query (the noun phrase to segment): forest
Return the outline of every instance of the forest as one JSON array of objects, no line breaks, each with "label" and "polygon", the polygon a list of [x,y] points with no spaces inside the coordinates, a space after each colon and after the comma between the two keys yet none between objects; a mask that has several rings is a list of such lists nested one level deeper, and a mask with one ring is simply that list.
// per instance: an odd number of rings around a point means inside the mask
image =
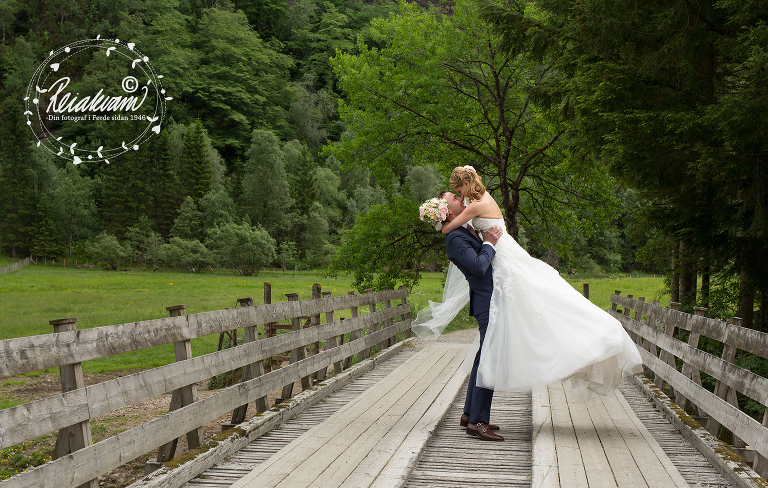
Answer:
[{"label": "forest", "polygon": [[[758,1],[706,0],[695,3],[663,0],[633,4],[598,0],[458,0],[448,3],[414,3],[379,0],[219,0],[3,0],[0,6],[0,255],[95,262],[115,270],[138,266],[153,271],[170,267],[199,273],[216,266],[252,276],[264,268],[321,269],[330,274],[353,273],[358,289],[415,285],[424,270],[441,270],[446,262],[441,235],[418,220],[418,205],[444,187],[454,166],[473,164],[504,212],[508,231],[527,251],[565,273],[609,274],[642,271],[666,274],[672,301],[708,307],[713,317],[742,316],[746,326],[768,331],[768,235],[766,207],[768,175],[760,161],[768,148],[768,14]],[[26,122],[30,82],[50,53],[86,39],[122,40],[138,47],[162,78],[166,111],[156,134],[110,162],[67,159],[41,146]],[[68,139],[80,148],[117,147],[134,137],[137,124],[52,122],[46,142]],[[92,93],[126,74],[107,65],[103,49],[68,57],[59,74],[71,78],[70,92]]]}]

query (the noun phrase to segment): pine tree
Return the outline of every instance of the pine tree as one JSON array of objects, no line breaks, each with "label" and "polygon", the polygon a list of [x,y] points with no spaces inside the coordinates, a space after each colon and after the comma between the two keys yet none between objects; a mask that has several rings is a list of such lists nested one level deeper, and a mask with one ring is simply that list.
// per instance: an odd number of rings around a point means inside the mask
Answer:
[{"label": "pine tree", "polygon": [[198,117],[188,131],[185,137],[183,153],[186,187],[187,194],[197,201],[203,196],[211,190],[211,180],[212,174],[211,167],[206,148],[204,136],[204,129],[201,121]]},{"label": "pine tree", "polygon": [[294,209],[301,215],[308,215],[313,204],[317,198],[317,194],[315,173],[316,165],[307,147],[302,145],[301,151],[297,160],[293,166],[295,168],[291,176],[291,195],[294,201]]},{"label": "pine tree", "polygon": [[176,213],[176,209],[181,201],[181,190],[177,176],[173,169],[170,135],[164,130],[154,139],[150,148],[154,163],[153,170],[154,174],[153,181],[153,211],[152,220],[155,227],[164,238],[168,238]]},{"label": "pine tree", "polygon": [[32,198],[33,172],[31,165],[32,147],[30,141],[29,129],[25,125],[21,105],[14,99],[7,103],[0,120],[0,195],[0,236],[0,246],[7,245],[11,247],[11,256],[15,258],[18,250],[28,243],[31,219],[34,209]]},{"label": "pine tree", "polygon": [[110,233],[115,235],[119,240],[123,237],[126,229],[136,222],[133,216],[134,198],[132,194],[132,181],[134,176],[133,157],[121,157],[114,160],[103,168],[102,178],[103,182],[101,206],[102,220],[103,227]]},{"label": "pine tree", "polygon": [[56,243],[56,227],[51,215],[51,205],[47,195],[43,194],[37,204],[33,220],[32,231],[31,252],[36,256],[46,258],[56,257],[59,253],[59,247]]},{"label": "pine tree", "polygon": [[289,178],[285,166],[285,155],[276,136],[271,132],[257,130],[252,133],[251,145],[247,153],[247,159],[243,166],[243,174],[238,195],[238,201],[243,212],[251,224],[263,226],[271,235],[276,236],[286,232],[289,225],[287,215],[293,204],[290,192]]}]

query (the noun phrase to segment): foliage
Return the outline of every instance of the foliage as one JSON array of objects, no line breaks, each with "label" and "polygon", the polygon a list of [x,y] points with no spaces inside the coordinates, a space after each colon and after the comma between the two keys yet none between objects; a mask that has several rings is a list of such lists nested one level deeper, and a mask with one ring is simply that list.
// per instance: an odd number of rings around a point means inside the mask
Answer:
[{"label": "foliage", "polygon": [[78,167],[68,162],[66,167],[59,170],[58,179],[59,183],[53,194],[54,207],[53,211],[56,215],[61,227],[67,237],[67,255],[72,256],[73,241],[86,238],[94,226],[95,216],[94,181],[86,175],[82,175]]},{"label": "foliage", "polygon": [[23,122],[21,106],[17,101],[12,100],[3,107],[0,130],[0,193],[4,196],[0,202],[0,230],[2,245],[10,246],[12,257],[16,257],[16,250],[27,243],[31,216],[34,210],[33,193],[34,174],[32,167],[32,151],[28,130]]},{"label": "foliage", "polygon": [[413,166],[408,169],[406,179],[407,189],[411,199],[416,202],[422,202],[435,197],[440,189],[447,189],[447,185],[434,166]]},{"label": "foliage", "polygon": [[204,130],[201,120],[197,118],[191,128],[186,134],[184,142],[184,180],[187,194],[191,196],[196,202],[211,190],[211,162],[208,158],[203,135]]},{"label": "foliage", "polygon": [[[207,229],[233,222],[261,226],[283,247],[273,264],[296,270],[325,265],[339,248],[342,236],[362,214],[401,196],[421,201],[445,184],[449,170],[456,164],[475,164],[504,207],[497,161],[504,161],[504,150],[512,154],[505,162],[509,178],[518,180],[522,154],[531,156],[564,128],[553,109],[532,108],[529,95],[551,61],[509,56],[498,45],[502,35],[491,32],[469,3],[425,9],[384,0],[361,2],[302,0],[280,4],[270,0],[209,2],[131,0],[98,5],[89,0],[55,2],[42,8],[13,0],[0,6],[0,132],[0,254],[28,255],[35,243],[36,221],[55,223],[55,231],[47,231],[67,260],[84,258],[83,250],[105,230],[130,252],[122,266],[134,258],[155,269],[165,264],[169,237],[205,242]],[[17,102],[46,53],[99,32],[102,37],[133,41],[151,60],[169,97],[161,132],[108,164],[88,162],[75,166],[34,147]],[[519,196],[519,240],[527,235],[531,252],[556,254],[564,267],[580,263],[628,268],[633,250],[644,242],[645,230],[635,232],[624,209],[606,227],[604,202],[615,182],[604,177],[598,157],[582,162],[573,157],[578,134],[565,133],[533,165],[554,170],[528,171],[522,177]],[[124,72],[104,70],[102,60],[83,52],[67,67],[79,92],[115,89]],[[87,128],[71,126],[56,136],[74,137],[81,146],[98,142],[106,147],[128,141],[132,124],[104,124]],[[370,62],[351,79],[341,81],[335,61],[347,57]],[[508,83],[501,92],[474,83],[491,79],[495,73]],[[501,126],[500,114],[513,123],[510,140],[491,126]],[[428,251],[420,265],[437,266],[440,251]],[[480,143],[500,136],[501,154]],[[340,139],[348,129],[343,141],[320,157],[323,145]],[[339,102],[356,118],[339,119]],[[35,210],[44,198],[51,203],[46,215]],[[489,101],[503,92],[503,111]],[[475,103],[461,97],[479,87]],[[407,118],[411,108],[428,118]],[[365,78],[375,71],[381,75],[372,84]]]},{"label": "foliage", "polygon": [[506,6],[483,1],[484,17],[493,24],[510,52],[534,52],[538,59],[553,63],[553,68],[530,91],[544,109],[558,109],[559,119],[568,124],[574,158],[606,161],[619,181],[638,190],[646,220],[659,230],[657,237],[669,243],[663,258],[670,260],[681,242],[686,252],[681,257],[689,285],[694,284],[696,271],[687,262],[731,274],[744,274],[742,295],[750,289],[768,290],[766,196],[768,176],[761,163],[768,141],[764,130],[768,101],[766,86],[768,15],[749,2],[711,0],[699,2],[662,1],[628,6],[620,2],[561,0],[541,0]]},{"label": "foliage", "polygon": [[160,262],[165,259],[165,253],[164,240],[160,234],[152,230],[149,219],[144,215],[138,224],[127,229],[126,236],[128,247],[133,254],[132,257],[142,261],[146,264],[151,263],[153,270],[156,271]]},{"label": "foliage", "polygon": [[248,24],[247,18],[242,12],[232,11],[223,5],[219,8],[202,9],[199,17],[186,15],[172,9],[156,18],[147,28],[147,35],[138,41],[152,49],[153,63],[166,75],[169,89],[183,105],[174,110],[187,120],[205,115],[205,122],[214,147],[229,161],[243,157],[248,146],[249,135],[256,127],[286,132],[285,108],[289,98],[288,71],[292,65],[291,58],[279,52],[282,48],[279,42],[263,40]]},{"label": "foliage", "polygon": [[383,285],[393,290],[401,284],[411,289],[417,284],[421,276],[418,267],[424,259],[442,256],[441,261],[445,261],[443,236],[432,227],[420,221],[418,217],[418,204],[406,198],[397,197],[388,205],[375,205],[368,212],[358,215],[356,225],[344,235],[341,248],[331,259],[328,270],[329,276],[336,276],[340,273],[353,273],[354,278],[353,286],[362,294],[368,287],[379,291]]},{"label": "foliage", "polygon": [[198,239],[184,239],[177,237],[172,237],[164,248],[164,254],[168,263],[173,266],[192,272],[200,272],[214,264],[214,256]]},{"label": "foliage", "polygon": [[202,229],[210,229],[218,225],[227,224],[236,220],[236,211],[234,202],[225,190],[213,190],[203,196],[200,200],[198,205],[200,213],[200,225]]},{"label": "foliage", "polygon": [[86,247],[86,254],[95,262],[104,262],[110,268],[114,270],[118,270],[122,261],[123,263],[128,256],[128,252],[118,241],[115,235],[104,231],[95,238],[93,242]]},{"label": "foliage", "polygon": [[301,215],[307,215],[317,197],[317,190],[315,184],[315,174],[316,164],[312,156],[307,147],[303,145],[297,140],[287,142],[285,148],[286,164],[290,177],[290,192],[293,202],[295,211]]},{"label": "foliage", "polygon": [[[348,95],[340,104],[341,118],[349,122],[348,129],[340,141],[328,147],[327,151],[342,160],[346,167],[367,166],[383,182],[392,171],[400,175],[409,160],[416,164],[437,164],[446,173],[456,166],[473,164],[500,200],[509,232],[516,237],[519,229],[519,219],[540,229],[539,240],[551,240],[552,229],[575,229],[588,234],[603,224],[610,202],[610,183],[605,174],[605,168],[595,160],[579,164],[569,158],[563,128],[551,122],[552,114],[534,107],[526,93],[527,88],[539,82],[548,71],[548,65],[531,59],[527,53],[508,54],[486,21],[482,20],[471,3],[459,0],[449,17],[421,11],[413,4],[401,4],[399,15],[372,21],[371,36],[384,47],[375,48],[358,41],[358,55],[338,51],[332,62],[339,85]],[[577,210],[591,209],[591,219],[579,219]]]},{"label": "foliage", "polygon": [[43,194],[37,204],[33,220],[32,231],[32,247],[31,252],[36,256],[47,258],[54,258],[60,254],[59,249],[55,241],[57,231],[51,215],[51,206],[49,201],[47,195]]},{"label": "foliage", "polygon": [[346,193],[341,187],[341,177],[329,167],[319,167],[315,169],[315,183],[317,198],[317,202],[321,204],[329,225],[332,226],[332,231],[338,231],[343,223],[343,212],[347,203]]},{"label": "foliage", "polygon": [[254,130],[251,136],[251,144],[246,154],[247,158],[244,164],[241,191],[238,202],[242,210],[249,218],[252,223],[260,225],[273,235],[280,235],[286,232],[288,225],[288,210],[294,205],[290,193],[289,181],[285,165],[285,157],[279,141],[274,133],[260,130]]},{"label": "foliage", "polygon": [[209,237],[206,243],[208,248],[218,256],[221,265],[232,270],[236,274],[247,276],[257,275],[261,268],[265,267],[276,259],[276,245],[274,239],[263,229],[259,227],[254,227],[246,223],[236,224],[231,222],[211,228],[208,232]]},{"label": "foliage", "polygon": [[202,233],[201,226],[202,213],[198,210],[194,200],[191,196],[187,196],[179,209],[179,216],[174,220],[174,224],[171,230],[171,236],[187,239],[191,239],[201,237]]},{"label": "foliage", "polygon": [[326,89],[322,88],[318,90],[314,88],[315,78],[312,74],[305,74],[304,79],[295,85],[294,101],[291,105],[288,113],[289,119],[295,128],[296,135],[302,141],[315,153],[328,136],[327,121],[336,115],[335,101]]}]

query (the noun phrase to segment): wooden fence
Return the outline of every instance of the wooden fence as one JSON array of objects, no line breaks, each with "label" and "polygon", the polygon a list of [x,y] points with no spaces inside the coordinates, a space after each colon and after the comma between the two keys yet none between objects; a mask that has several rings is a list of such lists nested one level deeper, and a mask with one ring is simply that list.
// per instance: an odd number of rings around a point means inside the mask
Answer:
[{"label": "wooden fence", "polygon": [[[752,465],[754,470],[764,478],[768,478],[768,408],[762,417],[761,423],[739,409],[736,392],[743,394],[764,406],[768,404],[768,379],[734,364],[737,350],[748,352],[764,358],[768,357],[768,334],[739,326],[741,319],[735,318],[729,323],[705,317],[706,309],[697,307],[694,315],[679,312],[679,303],[672,303],[670,308],[660,307],[657,300],[649,304],[642,298],[636,300],[630,295],[623,298],[618,290],[611,297],[612,315],[619,319],[638,345],[645,366],[654,373],[656,386],[663,389],[665,382],[672,390],[674,400],[683,410],[689,402],[695,418],[713,435],[717,437],[721,425],[732,433],[734,450]],[[713,339],[724,345],[721,357],[714,356],[698,348],[701,337]],[[704,388],[701,381],[702,372],[717,379],[714,393]],[[690,332],[687,343],[674,338],[676,328]],[[678,371],[675,357],[682,361],[682,371]]]},{"label": "wooden fence", "polygon": [[[202,425],[231,411],[233,425],[244,421],[247,404],[256,401],[258,411],[267,408],[262,402],[268,393],[301,380],[304,387],[312,386],[312,375],[322,379],[330,366],[329,374],[340,373],[356,353],[360,359],[368,358],[374,345],[379,352],[396,342],[396,335],[410,330],[410,305],[406,303],[407,289],[333,297],[326,291],[323,298],[250,306],[252,299],[239,299],[240,308],[186,315],[184,305],[169,307],[170,318],[76,330],[74,318],[51,321],[55,333],[0,341],[0,378],[55,367],[60,369],[64,393],[0,411],[0,450],[58,430],[53,460],[0,482],[2,488],[98,486],[98,477],[159,447],[157,463],[173,459],[178,438],[186,434],[190,450],[203,442]],[[93,385],[84,386],[81,362],[170,343],[174,343],[177,362]],[[169,413],[92,445],[90,420],[160,394],[173,392]],[[243,327],[247,343],[193,358],[190,339],[227,332]],[[198,399],[194,383],[244,367],[242,382],[221,390],[205,399]],[[259,340],[256,326],[283,320],[292,320],[292,331]],[[286,353],[291,350],[291,364],[264,374],[263,360]],[[334,320],[334,312],[348,309],[352,318]],[[310,317],[312,326],[303,328],[300,319]],[[359,315],[358,308],[370,306],[370,314]],[[320,286],[315,285],[312,296],[320,296]],[[320,324],[321,313],[326,315],[326,324]],[[305,346],[314,354],[305,358]],[[321,341],[326,341],[322,352],[319,347]],[[344,344],[344,333],[350,339]]]},{"label": "wooden fence", "polygon": [[22,268],[29,264],[31,261],[31,256],[24,259],[11,264],[11,265],[4,267],[0,267],[0,275],[4,275]]}]

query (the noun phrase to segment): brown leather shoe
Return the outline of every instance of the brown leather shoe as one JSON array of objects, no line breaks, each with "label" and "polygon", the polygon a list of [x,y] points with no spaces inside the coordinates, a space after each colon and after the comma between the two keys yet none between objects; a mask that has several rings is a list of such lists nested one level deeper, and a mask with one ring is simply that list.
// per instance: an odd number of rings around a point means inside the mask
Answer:
[{"label": "brown leather shoe", "polygon": [[[467,427],[467,426],[469,422],[469,416],[465,413],[463,413],[460,420],[460,426],[463,427]],[[500,426],[493,424],[487,424],[489,429],[494,430],[500,430]]]},{"label": "brown leather shoe", "polygon": [[474,424],[469,422],[465,430],[467,434],[476,436],[483,440],[494,441],[502,441],[505,439],[501,436],[500,436],[492,431],[487,424],[481,423]]}]

